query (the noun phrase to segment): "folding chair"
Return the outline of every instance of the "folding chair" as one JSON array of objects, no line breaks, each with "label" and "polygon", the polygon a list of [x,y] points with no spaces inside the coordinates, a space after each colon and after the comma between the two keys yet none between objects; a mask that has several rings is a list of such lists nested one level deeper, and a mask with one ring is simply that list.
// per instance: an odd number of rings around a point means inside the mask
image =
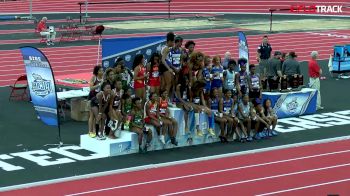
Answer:
[{"label": "folding chair", "polygon": [[25,101],[28,100],[27,87],[28,89],[27,79],[27,75],[21,75],[16,81],[13,85],[10,85],[11,91],[9,98],[9,100],[10,102],[12,98],[15,98],[17,100],[21,100]]}]

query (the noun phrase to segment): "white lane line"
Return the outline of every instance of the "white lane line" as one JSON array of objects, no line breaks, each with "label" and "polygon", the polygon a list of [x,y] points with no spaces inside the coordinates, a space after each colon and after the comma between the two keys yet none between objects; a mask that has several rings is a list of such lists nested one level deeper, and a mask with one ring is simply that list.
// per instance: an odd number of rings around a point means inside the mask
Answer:
[{"label": "white lane line", "polygon": [[112,187],[100,189],[97,189],[89,191],[81,192],[66,195],[73,196],[86,194],[100,192],[117,189],[132,187],[137,186],[150,184],[168,181],[176,180],[194,177],[207,175],[220,173],[229,171],[233,171],[238,170],[251,168],[258,167],[275,164],[288,162],[307,159],[315,158],[319,157],[332,155],[337,154],[346,153],[350,152],[350,150],[343,150],[345,151],[340,151],[307,156],[290,159],[281,160],[277,161],[270,162],[251,165],[244,166],[225,169],[218,170],[214,170],[209,172],[204,172],[187,175],[180,176],[169,178],[165,178],[157,180],[148,181],[137,183],[131,184]]},{"label": "white lane line", "polygon": [[331,181],[323,183],[310,185],[301,187],[298,187],[290,189],[283,190],[272,192],[255,195],[258,196],[262,196],[273,195],[281,193],[289,192],[299,190],[311,188],[316,187],[328,185],[340,183],[350,181],[350,178],[346,178],[348,179],[344,179],[335,181]]},{"label": "white lane line", "polygon": [[193,192],[200,191],[217,188],[235,185],[252,182],[260,181],[270,179],[278,178],[282,177],[295,175],[313,172],[319,171],[326,170],[343,167],[350,166],[350,163],[346,163],[348,164],[344,164],[331,166],[320,168],[302,171],[295,172],[277,175],[260,178],[253,179],[249,180],[235,182],[223,184],[212,186],[204,187],[195,189],[191,189],[178,192],[169,193],[160,195],[161,196],[165,196],[176,195]]},{"label": "white lane line", "polygon": [[252,154],[277,150],[307,146],[314,145],[318,145],[333,142],[338,142],[347,140],[350,141],[350,136],[342,136],[338,137],[317,140],[311,141],[288,144],[251,150],[222,154],[202,157],[182,160],[155,164],[151,164],[121,169],[86,174],[54,179],[41,181],[27,183],[9,186],[3,187],[0,188],[0,192],[38,186],[42,186],[51,184],[64,182],[77,180],[81,180],[89,178],[100,177],[108,175],[122,174],[123,173],[139,171],[150,169],[165,167],[197,162],[217,159]]}]

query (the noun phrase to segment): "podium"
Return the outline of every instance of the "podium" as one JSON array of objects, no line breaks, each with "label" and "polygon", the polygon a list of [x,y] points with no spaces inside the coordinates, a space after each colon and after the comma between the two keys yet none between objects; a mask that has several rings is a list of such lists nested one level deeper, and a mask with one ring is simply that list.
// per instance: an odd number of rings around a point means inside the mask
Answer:
[{"label": "podium", "polygon": [[[159,141],[158,134],[153,126],[147,125],[147,128],[151,129],[153,138],[151,144],[150,148],[148,148],[149,151],[158,150],[168,149],[177,147],[181,147],[193,145],[198,145],[208,143],[219,142],[218,135],[220,134],[220,130],[218,125],[216,125],[214,130],[216,134],[214,137],[208,134],[208,118],[206,114],[202,113],[199,114],[199,124],[205,136],[201,137],[196,136],[195,132],[194,117],[194,112],[190,112],[188,121],[189,125],[189,129],[191,133],[193,141],[191,145],[188,142],[188,136],[185,132],[184,111],[179,108],[169,108],[170,112],[170,115],[176,119],[178,123],[178,129],[177,136],[178,146],[171,145],[170,139],[166,133],[166,144],[164,145]],[[97,140],[96,138],[91,138],[88,134],[80,135],[80,146],[84,149],[94,152],[102,156],[108,157],[134,153],[138,153],[139,147],[137,134],[129,131],[122,131],[120,138],[116,139]]]}]

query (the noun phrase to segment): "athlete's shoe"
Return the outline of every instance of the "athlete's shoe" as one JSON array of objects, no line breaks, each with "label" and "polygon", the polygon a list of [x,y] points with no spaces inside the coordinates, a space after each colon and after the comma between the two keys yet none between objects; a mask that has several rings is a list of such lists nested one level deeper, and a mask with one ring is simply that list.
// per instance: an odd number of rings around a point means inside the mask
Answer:
[{"label": "athlete's shoe", "polygon": [[196,135],[200,137],[203,137],[203,132],[199,129],[196,130]]},{"label": "athlete's shoe", "polygon": [[215,136],[215,133],[212,128],[209,128],[208,131],[209,134],[213,136]]},{"label": "athlete's shoe", "polygon": [[163,135],[161,135],[160,137],[159,135],[159,139],[164,146],[166,144],[165,140],[165,136]]}]

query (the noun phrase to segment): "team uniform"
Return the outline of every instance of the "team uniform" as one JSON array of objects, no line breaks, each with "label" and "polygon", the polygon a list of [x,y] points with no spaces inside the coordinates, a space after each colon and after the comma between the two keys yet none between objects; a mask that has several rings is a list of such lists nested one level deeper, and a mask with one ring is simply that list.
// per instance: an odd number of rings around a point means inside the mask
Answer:
[{"label": "team uniform", "polygon": [[212,112],[214,112],[216,114],[220,113],[219,112],[219,99],[217,98],[213,99],[211,101],[211,108]]},{"label": "team uniform", "polygon": [[206,85],[204,89],[204,93],[209,93],[211,89],[211,76],[209,70],[205,67],[202,72],[203,78],[205,79],[206,83]]},{"label": "team uniform", "polygon": [[[90,100],[97,95],[97,93],[101,92],[100,91],[100,87],[96,88],[95,90],[91,90],[89,94],[88,99]],[[93,86],[95,86],[99,84],[104,80],[102,79],[99,80],[98,77],[95,77],[95,82],[94,80]]]},{"label": "team uniform", "polygon": [[159,104],[159,108],[160,114],[165,115],[167,114],[168,104],[168,100],[163,100],[160,96]]},{"label": "team uniform", "polygon": [[[145,86],[145,79],[137,79],[139,80],[135,80],[134,83],[134,87],[135,89],[140,88],[144,88]],[[137,77],[143,77],[145,75],[146,71],[145,67],[141,67],[138,73]]]},{"label": "team uniform", "polygon": [[155,87],[159,87],[160,85],[160,77],[159,66],[157,65],[153,65],[153,67],[151,71],[150,69],[149,85],[150,86]]},{"label": "team uniform", "polygon": [[252,99],[259,98],[260,96],[261,87],[260,86],[260,77],[258,75],[254,74],[255,75],[250,75],[251,87],[250,91],[249,92],[249,97]]},{"label": "team uniform", "polygon": [[226,72],[226,76],[224,82],[224,86],[223,84],[224,89],[230,90],[234,95],[236,90],[235,81],[235,74],[237,74],[233,71],[227,70]]},{"label": "team uniform", "polygon": [[225,99],[223,101],[223,108],[224,114],[229,115],[231,114],[231,110],[233,103],[233,99],[231,98],[227,99],[229,100]]},{"label": "team uniform", "polygon": [[149,108],[150,112],[149,110],[149,116],[146,116],[146,111],[145,114],[145,123],[149,124],[150,123],[151,123],[152,118],[150,116],[157,118],[158,103],[157,102],[153,103],[152,104],[150,100],[149,102],[150,102]]},{"label": "team uniform", "polygon": [[169,60],[171,60],[170,65],[172,65],[173,68],[177,70],[175,71],[180,71],[181,69],[181,56],[182,52],[181,48],[176,48],[178,49],[172,48],[171,47],[169,54]]},{"label": "team uniform", "polygon": [[239,83],[242,95],[244,95],[248,93],[248,82],[247,80],[248,76],[246,71],[242,72],[244,71],[240,71],[238,72],[239,74]]},{"label": "team uniform", "polygon": [[[211,74],[213,74],[213,80],[212,80],[211,84],[211,88],[222,88],[223,83],[221,78],[222,78],[223,73],[223,69],[220,65],[220,67],[214,66],[211,71]],[[214,76],[216,74],[218,75]]]}]

